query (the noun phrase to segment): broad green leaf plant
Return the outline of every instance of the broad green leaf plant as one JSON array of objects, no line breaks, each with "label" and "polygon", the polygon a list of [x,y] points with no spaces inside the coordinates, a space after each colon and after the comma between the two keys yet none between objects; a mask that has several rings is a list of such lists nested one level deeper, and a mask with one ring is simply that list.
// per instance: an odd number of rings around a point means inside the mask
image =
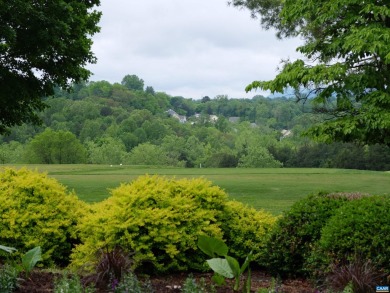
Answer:
[{"label": "broad green leaf plant", "polygon": [[[243,274],[248,267],[248,276],[247,281],[244,287],[244,292],[250,292],[250,284],[251,282],[249,265],[252,258],[252,251],[248,254],[242,266],[240,266],[238,260],[233,257],[227,255],[229,250],[226,244],[222,240],[215,238],[202,235],[198,237],[198,247],[206,254],[212,258],[207,260],[208,265],[215,273],[213,279],[218,285],[222,285],[225,281],[224,278],[235,279],[233,290],[238,291],[240,287],[240,278]],[[215,257],[220,256],[225,258]]]},{"label": "broad green leaf plant", "polygon": [[[16,264],[15,267],[19,272],[25,272],[28,276],[34,268],[38,262],[42,260],[42,251],[40,246],[38,246],[31,249],[21,256],[21,262],[20,264]],[[11,254],[17,250],[16,248],[0,245],[0,250],[2,250],[6,252]]]},{"label": "broad green leaf plant", "polygon": [[37,262],[42,260],[42,254],[41,247],[39,246],[37,246],[25,253],[21,258],[21,264],[22,270],[28,274],[32,271],[35,266]]}]

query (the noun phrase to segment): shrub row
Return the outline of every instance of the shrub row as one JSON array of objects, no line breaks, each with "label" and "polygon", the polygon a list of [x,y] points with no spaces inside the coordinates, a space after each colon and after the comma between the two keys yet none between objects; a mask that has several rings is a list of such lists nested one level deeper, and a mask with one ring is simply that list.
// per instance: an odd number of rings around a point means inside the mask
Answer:
[{"label": "shrub row", "polygon": [[113,190],[109,198],[101,202],[89,205],[79,201],[75,195],[67,192],[64,186],[42,174],[24,169],[19,170],[7,169],[0,175],[1,186],[0,191],[1,210],[0,227],[0,244],[16,247],[22,252],[40,244],[44,253],[45,264],[65,265],[71,260],[72,267],[89,270],[95,267],[103,251],[109,252],[119,248],[127,254],[133,254],[134,266],[140,270],[162,272],[175,270],[206,269],[203,255],[198,249],[196,243],[199,235],[203,234],[224,239],[232,248],[230,254],[238,258],[244,257],[252,249],[257,257],[263,244],[265,236],[275,223],[277,219],[268,213],[250,208],[238,202],[230,201],[223,190],[204,179],[172,179],[156,176],[143,176],[128,184],[124,184]]},{"label": "shrub row", "polygon": [[336,194],[320,193],[311,195],[295,203],[291,209],[278,218],[268,213],[248,207],[239,202],[231,201],[223,190],[204,179],[173,179],[157,176],[143,176],[130,183],[122,185],[111,191],[111,196],[104,201],[94,204],[87,204],[79,200],[75,194],[67,192],[66,188],[46,175],[24,169],[5,169],[0,175],[0,244],[17,248],[22,253],[38,245],[42,247],[44,264],[65,266],[70,263],[72,267],[91,271],[98,266],[101,256],[111,252],[120,251],[133,259],[133,268],[150,272],[162,272],[186,270],[206,270],[204,255],[198,250],[197,241],[199,235],[206,235],[223,239],[230,248],[229,255],[242,260],[252,249],[255,261],[275,275],[286,276],[322,276],[339,265],[358,259],[362,262],[368,261],[385,272],[390,273],[390,197],[335,193]]},{"label": "shrub row", "polygon": [[265,247],[262,251],[259,261],[264,267],[275,275],[288,276],[310,276],[321,279],[337,267],[355,262],[374,264],[377,269],[390,273],[390,199],[389,195],[377,196],[372,196],[356,193],[320,193],[311,195],[297,202],[285,213],[278,220],[274,228],[268,235]]}]

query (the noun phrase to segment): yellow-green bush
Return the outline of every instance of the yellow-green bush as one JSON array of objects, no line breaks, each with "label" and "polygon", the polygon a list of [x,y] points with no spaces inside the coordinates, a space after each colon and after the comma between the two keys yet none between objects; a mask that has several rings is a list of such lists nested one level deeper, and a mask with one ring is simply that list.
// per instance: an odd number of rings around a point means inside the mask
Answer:
[{"label": "yellow-green bush", "polygon": [[266,243],[266,237],[273,229],[277,219],[278,218],[269,213],[264,211],[260,211],[236,201],[228,201],[225,206],[221,227],[224,232],[224,237],[229,248],[229,255],[232,255],[240,259],[244,259],[250,251],[253,251],[253,260],[257,260],[261,251]]},{"label": "yellow-green bush", "polygon": [[71,250],[73,245],[77,240],[75,229],[77,222],[86,206],[74,195],[67,192],[65,187],[60,184],[54,179],[49,178],[44,174],[32,171],[25,168],[18,170],[7,168],[0,175],[0,244],[17,248],[20,254],[36,246],[41,246],[43,254],[43,260],[45,264],[54,263],[61,265],[68,263]]},{"label": "yellow-green bush", "polygon": [[[83,219],[79,226],[80,234],[83,244],[78,245],[72,255],[72,264],[77,267],[96,264],[96,255],[100,249],[113,249],[118,246],[128,252],[135,252],[134,256],[135,264],[140,269],[155,270],[161,272],[171,270],[205,269],[205,255],[197,249],[197,239],[199,235],[204,234],[223,239],[225,233],[230,243],[234,243],[236,252],[241,247],[240,255],[247,254],[257,240],[261,238],[263,219],[255,216],[255,211],[245,208],[237,203],[230,204],[224,191],[204,179],[184,179],[178,180],[155,176],[142,176],[130,184],[124,184],[112,191],[112,196],[103,202],[95,204],[93,208],[93,213]],[[246,213],[242,216],[238,215],[241,211]],[[250,218],[246,223],[245,214]],[[239,230],[242,224],[243,231]]]}]

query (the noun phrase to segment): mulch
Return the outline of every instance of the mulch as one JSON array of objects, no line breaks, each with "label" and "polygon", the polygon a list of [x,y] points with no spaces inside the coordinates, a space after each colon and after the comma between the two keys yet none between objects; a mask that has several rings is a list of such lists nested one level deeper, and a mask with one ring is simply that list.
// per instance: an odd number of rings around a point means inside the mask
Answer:
[{"label": "mulch", "polygon": [[[313,293],[318,292],[307,280],[301,279],[290,279],[281,281],[279,284],[273,284],[272,277],[262,271],[253,271],[252,273],[251,292],[256,292],[261,288],[270,288],[274,285],[275,292],[284,293]],[[63,276],[59,273],[55,273],[42,270],[35,270],[28,276],[23,276],[18,289],[14,293],[37,293],[54,292],[53,286],[55,279],[60,278]],[[189,274],[187,273],[177,273],[168,275],[150,277],[151,284],[156,293],[171,293],[182,292],[182,287]],[[199,282],[202,278],[207,284],[211,284],[211,273],[192,273],[191,276]],[[228,280],[229,281],[225,286],[216,287],[216,293],[224,293],[233,292],[232,287],[232,281]],[[109,293],[113,291],[106,288],[97,288],[96,293]]]}]

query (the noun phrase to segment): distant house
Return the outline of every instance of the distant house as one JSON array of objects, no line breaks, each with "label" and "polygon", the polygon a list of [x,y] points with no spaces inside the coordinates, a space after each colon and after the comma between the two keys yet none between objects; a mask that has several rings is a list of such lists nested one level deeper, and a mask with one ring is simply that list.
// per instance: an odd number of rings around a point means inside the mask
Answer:
[{"label": "distant house", "polygon": [[229,122],[234,123],[239,123],[240,121],[240,117],[229,117]]},{"label": "distant house", "polygon": [[281,139],[288,137],[292,135],[292,131],[290,130],[283,129],[281,132],[282,135]]},{"label": "distant house", "polygon": [[178,115],[174,110],[170,109],[165,112],[167,113],[172,117],[178,116]]},{"label": "distant house", "polygon": [[187,122],[187,117],[182,115],[178,115],[178,118],[181,123],[183,123]]},{"label": "distant house", "polygon": [[177,114],[174,110],[170,109],[165,112],[172,117],[179,120],[179,122],[183,123],[187,122],[187,120],[186,116],[181,115]]},{"label": "distant house", "polygon": [[[204,118],[208,117],[208,121],[210,122],[214,122],[214,124],[217,120],[218,122],[218,116],[214,115],[204,115]],[[194,116],[196,119],[200,119],[202,115],[203,114],[197,113],[196,112]]]},{"label": "distant house", "polygon": [[218,116],[214,115],[209,115],[209,120],[210,122],[214,122],[218,121]]}]

